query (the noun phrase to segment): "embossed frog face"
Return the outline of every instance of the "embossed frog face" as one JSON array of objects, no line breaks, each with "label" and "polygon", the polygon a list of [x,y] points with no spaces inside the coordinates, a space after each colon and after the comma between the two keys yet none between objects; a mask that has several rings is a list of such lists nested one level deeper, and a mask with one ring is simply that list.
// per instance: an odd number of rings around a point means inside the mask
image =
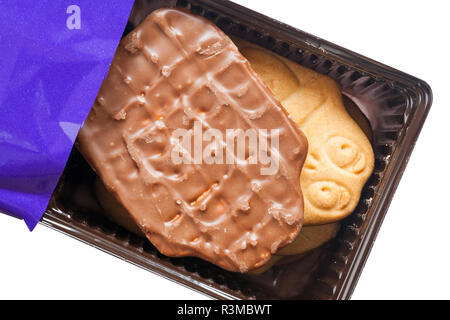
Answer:
[{"label": "embossed frog face", "polygon": [[349,115],[345,109],[339,88],[332,79],[296,64],[271,52],[240,40],[236,42],[241,51],[247,58],[256,72],[279,99],[307,137],[309,145],[308,155],[300,178],[305,204],[305,225],[313,225],[329,223],[342,219],[353,211],[359,200],[362,188],[372,172],[374,164],[374,157],[372,148],[369,141],[360,128]]}]

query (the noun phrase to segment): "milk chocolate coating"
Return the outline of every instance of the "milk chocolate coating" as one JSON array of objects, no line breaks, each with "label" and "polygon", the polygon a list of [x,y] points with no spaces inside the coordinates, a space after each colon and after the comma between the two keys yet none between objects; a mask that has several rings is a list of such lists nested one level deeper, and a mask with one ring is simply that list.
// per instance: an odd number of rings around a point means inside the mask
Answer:
[{"label": "milk chocolate coating", "polygon": [[[197,256],[228,270],[244,272],[261,266],[282,246],[296,238],[303,220],[303,200],[298,180],[307,152],[307,140],[227,36],[208,20],[176,9],[161,9],[152,13],[132,32],[121,41],[108,73],[90,113],[78,137],[78,148],[109,189],[130,213],[137,224],[161,253],[170,256]],[[179,143],[172,138],[174,129],[185,128],[192,137],[194,121],[200,121],[203,129],[214,128],[225,134],[225,129],[279,129],[279,150],[271,149],[272,156],[279,155],[279,171],[273,175],[261,175],[261,168],[266,167],[260,163],[250,164],[248,159],[238,161],[233,153],[234,164],[183,163],[175,165],[171,157],[172,149]]]}]

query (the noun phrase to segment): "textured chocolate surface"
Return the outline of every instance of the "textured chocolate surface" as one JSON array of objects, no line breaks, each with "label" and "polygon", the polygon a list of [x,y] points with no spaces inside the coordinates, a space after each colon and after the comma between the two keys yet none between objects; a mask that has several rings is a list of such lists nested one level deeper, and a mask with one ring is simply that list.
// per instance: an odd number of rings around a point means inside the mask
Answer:
[{"label": "textured chocolate surface", "polygon": [[[206,19],[173,9],[161,9],[154,12],[121,42],[93,107],[78,137],[78,148],[109,189],[125,207],[148,238],[164,254],[170,256],[196,256],[212,262],[228,270],[243,272],[261,266],[281,247],[295,239],[303,220],[303,199],[298,181],[307,151],[307,140],[279,103],[258,77],[228,37]],[[262,163],[251,164],[251,150],[244,159],[239,159],[235,153],[227,154],[235,160],[231,164],[184,163],[174,164],[170,155],[177,144],[172,137],[173,131],[181,128],[193,135],[195,123],[201,123],[202,129],[216,129],[223,133],[228,129],[277,129],[279,133],[279,149],[270,149],[271,155],[279,157],[279,171],[273,175],[261,175]]]}]

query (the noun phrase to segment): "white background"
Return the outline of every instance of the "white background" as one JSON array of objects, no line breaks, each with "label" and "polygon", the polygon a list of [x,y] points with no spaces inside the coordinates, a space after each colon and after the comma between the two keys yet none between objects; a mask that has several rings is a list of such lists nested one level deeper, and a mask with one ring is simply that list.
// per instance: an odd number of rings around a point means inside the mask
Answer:
[{"label": "white background", "polygon": [[[389,299],[450,298],[449,288],[450,256],[449,248],[450,220],[449,130],[450,126],[449,38],[450,25],[446,1],[344,1],[240,0],[239,3],[303,30],[423,79],[431,85],[434,93],[434,103],[411,158],[353,296],[354,299]],[[32,234],[28,232],[23,222],[0,214],[0,298],[86,298],[163,299],[205,299],[202,295],[138,268],[42,226],[38,226]]]}]

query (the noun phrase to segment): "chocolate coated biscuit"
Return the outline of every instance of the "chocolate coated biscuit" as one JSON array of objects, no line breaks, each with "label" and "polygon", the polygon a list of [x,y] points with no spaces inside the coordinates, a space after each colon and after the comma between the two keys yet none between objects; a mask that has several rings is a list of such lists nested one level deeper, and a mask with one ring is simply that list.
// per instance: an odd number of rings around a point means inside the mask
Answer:
[{"label": "chocolate coated biscuit", "polygon": [[[307,152],[307,140],[270,91],[259,78],[228,37],[214,25],[205,19],[176,9],[161,9],[154,12],[121,41],[108,73],[92,109],[78,137],[79,149],[107,187],[127,210],[135,222],[161,253],[170,256],[197,256],[231,271],[245,272],[263,265],[279,248],[290,242],[297,236],[303,222],[303,200],[298,180]],[[184,154],[191,162],[174,163],[171,152],[180,144],[173,139],[174,130],[185,129],[192,141],[195,127],[199,122],[202,130],[215,129],[224,134],[227,129],[277,130],[279,137],[279,148],[273,148],[273,140],[268,137],[269,153],[279,160],[279,169],[273,175],[261,174],[266,164],[251,162],[254,153],[247,148],[245,158],[238,158],[235,152],[223,151],[234,161],[222,164],[195,161],[196,154]],[[223,148],[225,141],[219,141],[218,145]],[[213,150],[215,154],[224,150]]]}]

